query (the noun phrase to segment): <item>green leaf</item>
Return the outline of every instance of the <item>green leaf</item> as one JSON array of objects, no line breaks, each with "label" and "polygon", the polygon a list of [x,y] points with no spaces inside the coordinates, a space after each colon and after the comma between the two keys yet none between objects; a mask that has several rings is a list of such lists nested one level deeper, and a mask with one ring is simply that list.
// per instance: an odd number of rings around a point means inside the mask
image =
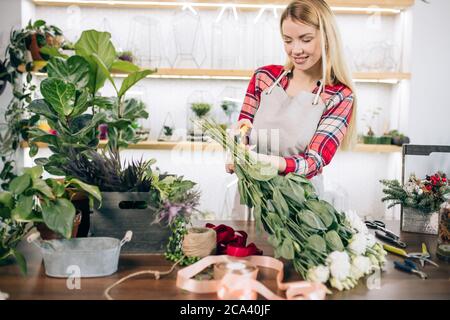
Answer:
[{"label": "green leaf", "polygon": [[33,28],[36,29],[37,29],[45,25],[47,23],[43,20],[36,20],[33,25]]},{"label": "green leaf", "polygon": [[35,157],[39,150],[38,146],[36,146],[38,145],[32,142],[31,141],[29,145],[30,148],[29,153],[29,157],[33,158],[34,157]]},{"label": "green leaf", "polygon": [[65,191],[65,186],[64,184],[57,181],[49,178],[50,179],[46,179],[45,181],[52,189],[54,195],[58,198],[62,197],[64,195]]},{"label": "green leaf", "polygon": [[126,92],[128,90],[133,86],[139,81],[149,75],[155,72],[151,70],[144,70],[142,71],[137,71],[130,74],[126,77],[122,83],[121,87],[118,94],[119,98],[123,96]]},{"label": "green leaf", "polygon": [[12,180],[9,186],[9,191],[10,191],[14,194],[20,194],[24,192],[31,184],[31,179],[30,175],[26,174],[22,174],[24,175],[16,177]]},{"label": "green leaf", "polygon": [[89,124],[77,132],[73,134],[74,139],[75,138],[79,138],[84,136],[92,130],[97,128],[99,124],[105,120],[106,115],[103,113],[96,113],[92,118]]},{"label": "green leaf", "polygon": [[280,248],[280,255],[284,258],[290,260],[294,259],[294,249],[292,241],[288,238],[285,238],[282,245]]},{"label": "green leaf", "polygon": [[339,235],[338,234],[335,230],[331,230],[325,234],[325,239],[327,244],[331,251],[342,251],[344,250],[344,246]]},{"label": "green leaf", "polygon": [[72,233],[74,217],[75,217],[75,208],[69,200],[65,199],[58,199],[55,201],[42,202],[42,208],[43,218],[46,225],[52,230],[60,234],[66,238],[70,238]]},{"label": "green leaf", "polygon": [[111,67],[111,69],[127,73],[131,73],[134,72],[139,71],[139,67],[131,62],[118,59],[114,61]]},{"label": "green leaf", "polygon": [[300,221],[309,227],[316,230],[320,230],[322,231],[327,230],[327,229],[319,217],[312,212],[312,211],[305,209],[306,210],[301,210],[298,214]]},{"label": "green leaf", "polygon": [[326,228],[329,228],[335,219],[335,217],[332,211],[330,213],[330,209],[323,200],[311,200],[313,199],[306,201],[304,204],[307,208],[319,216]]},{"label": "green leaf", "polygon": [[66,83],[62,80],[54,78],[47,78],[42,81],[40,86],[41,92],[45,99],[59,115],[64,116],[70,115],[73,110],[73,105],[75,97],[75,86],[70,83]]},{"label": "green leaf", "polygon": [[55,113],[44,99],[36,99],[31,102],[28,107],[28,110],[33,113],[44,116],[45,118],[56,119],[57,119],[57,115]]},{"label": "green leaf", "polygon": [[74,106],[73,111],[71,114],[71,117],[74,117],[83,114],[88,108],[88,100],[89,94],[87,89],[83,90],[77,95],[76,101]]},{"label": "green leaf", "polygon": [[102,75],[104,77],[109,80],[117,94],[118,94],[118,90],[110,72],[109,69],[97,54],[93,53],[92,52],[91,57],[95,62],[97,64],[98,70]]},{"label": "green leaf", "polygon": [[0,203],[1,205],[10,209],[12,209],[14,205],[14,201],[11,193],[6,191],[2,192],[0,192]]},{"label": "green leaf", "polygon": [[77,90],[82,90],[88,85],[89,81],[89,64],[84,58],[80,56],[74,55],[67,59],[59,57],[54,57],[50,59],[47,65],[47,70],[49,78],[56,78],[72,84],[76,87]]},{"label": "green leaf", "polygon": [[83,31],[80,38],[75,45],[76,54],[81,56],[87,60],[90,66],[90,78],[89,85],[91,93],[95,94],[103,85],[106,79],[105,75],[99,70],[99,66],[91,56],[94,53],[102,60],[108,70],[111,68],[112,64],[116,58],[116,51],[110,39],[111,37],[110,33],[106,32],[99,32],[95,30],[86,30],[88,31]]},{"label": "green leaf", "polygon": [[50,199],[55,199],[55,196],[54,196],[51,188],[44,180],[40,179],[33,179],[33,181],[32,188],[45,196]]},{"label": "green leaf", "polygon": [[20,252],[15,249],[12,249],[13,256],[14,256],[18,265],[23,275],[26,275],[27,273],[27,265],[26,261],[24,257]]},{"label": "green leaf", "polygon": [[124,107],[123,118],[133,121],[137,120],[138,119],[147,119],[149,115],[147,111],[146,112],[146,107],[144,103],[143,102],[133,98],[131,99],[127,99],[124,103]]},{"label": "green leaf", "polygon": [[[64,54],[61,53],[58,48],[47,45],[39,49],[41,54],[47,55],[51,57],[60,57],[66,59],[68,58],[68,56]],[[48,63],[47,65],[47,71],[48,69]]]},{"label": "green leaf", "polygon": [[16,205],[16,207],[12,210],[11,215],[14,220],[21,222],[28,222],[33,220],[33,204],[34,206],[33,196],[27,196],[21,195],[18,199]]},{"label": "green leaf", "polygon": [[273,199],[272,203],[276,210],[279,214],[287,217],[289,214],[289,208],[287,203],[283,196],[283,195],[278,189],[274,189],[273,192]]},{"label": "green leaf", "polygon": [[90,185],[83,182],[78,179],[74,178],[71,179],[66,182],[66,186],[76,185],[78,188],[84,191],[88,194],[94,197],[100,204],[101,206],[102,198],[101,193],[98,187],[96,186]]},{"label": "green leaf", "polygon": [[307,243],[309,247],[316,251],[320,253],[326,253],[326,243],[324,239],[321,236],[317,235],[312,235],[307,239]]},{"label": "green leaf", "polygon": [[35,166],[31,168],[26,168],[22,171],[25,173],[29,175],[33,180],[41,177],[43,173],[43,168],[40,166]]}]

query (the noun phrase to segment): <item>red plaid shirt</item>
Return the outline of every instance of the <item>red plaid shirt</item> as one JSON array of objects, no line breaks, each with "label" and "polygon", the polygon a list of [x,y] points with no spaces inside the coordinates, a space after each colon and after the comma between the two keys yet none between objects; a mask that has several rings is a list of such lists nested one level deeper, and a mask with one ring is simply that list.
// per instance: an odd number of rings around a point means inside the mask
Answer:
[{"label": "red plaid shirt", "polygon": [[[322,172],[323,166],[329,164],[342,141],[346,132],[352,114],[353,94],[351,90],[346,86],[338,83],[337,85],[325,87],[325,92],[321,93],[321,97],[325,104],[326,108],[320,120],[316,131],[305,151],[299,154],[295,154],[285,158],[287,167],[284,173],[295,172],[299,174],[303,174],[310,178]],[[283,66],[275,65],[269,65],[256,70],[250,81],[240,114],[239,119],[249,119],[252,123],[259,106],[261,93],[267,88],[271,86],[283,71]],[[289,86],[289,77],[284,75],[279,84],[285,89]],[[316,87],[313,92],[316,93],[319,87]]]}]

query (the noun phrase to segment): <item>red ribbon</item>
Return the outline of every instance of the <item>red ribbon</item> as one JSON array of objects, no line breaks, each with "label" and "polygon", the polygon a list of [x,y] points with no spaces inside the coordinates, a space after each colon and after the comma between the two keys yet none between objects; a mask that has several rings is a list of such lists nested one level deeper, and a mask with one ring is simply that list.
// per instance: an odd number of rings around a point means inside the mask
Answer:
[{"label": "red ribbon", "polygon": [[222,224],[216,226],[207,222],[206,227],[215,230],[217,235],[217,254],[220,255],[226,254],[230,256],[240,257],[244,257],[254,255],[261,255],[263,254],[262,250],[258,249],[254,243],[250,243],[250,244],[246,246],[247,237],[248,237],[247,233],[243,231],[236,231],[232,228],[226,225]]}]

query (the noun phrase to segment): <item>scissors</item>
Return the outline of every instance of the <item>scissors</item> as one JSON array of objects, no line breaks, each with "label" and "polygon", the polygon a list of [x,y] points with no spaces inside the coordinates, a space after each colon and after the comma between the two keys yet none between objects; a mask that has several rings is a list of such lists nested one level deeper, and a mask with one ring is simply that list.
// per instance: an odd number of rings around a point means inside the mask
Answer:
[{"label": "scissors", "polygon": [[384,244],[383,247],[386,251],[408,258],[417,259],[419,260],[422,267],[426,266],[425,265],[425,261],[431,264],[436,267],[439,267],[439,265],[430,259],[431,255],[429,254],[425,243],[422,243],[422,252],[420,253],[416,252],[412,253],[407,253],[405,250],[391,246],[391,245]]},{"label": "scissors", "polygon": [[388,234],[377,231],[375,231],[375,236],[380,239],[384,241],[397,247],[404,248],[408,247],[407,246],[407,244],[399,239],[393,238],[388,235]]},{"label": "scissors", "polygon": [[426,279],[427,278],[427,274],[419,270],[415,263],[411,260],[409,259],[405,259],[403,264],[397,261],[394,261],[394,266],[396,269],[410,273],[413,273],[419,275],[422,279]]},{"label": "scissors", "polygon": [[368,221],[366,220],[365,222],[366,226],[370,229],[374,229],[379,230],[385,233],[386,235],[387,236],[393,239],[399,239],[400,237],[391,231],[387,229],[385,223],[379,220]]}]

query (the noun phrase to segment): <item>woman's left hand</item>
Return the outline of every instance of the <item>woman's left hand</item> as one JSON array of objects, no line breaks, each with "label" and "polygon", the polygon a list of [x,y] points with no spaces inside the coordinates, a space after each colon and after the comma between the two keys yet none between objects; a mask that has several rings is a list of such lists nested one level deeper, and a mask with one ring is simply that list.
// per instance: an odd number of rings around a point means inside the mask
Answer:
[{"label": "woman's left hand", "polygon": [[251,151],[249,151],[250,157],[260,162],[272,164],[271,165],[278,169],[278,172],[281,173],[285,171],[286,169],[286,160],[282,157],[271,155],[267,155],[258,153]]}]

